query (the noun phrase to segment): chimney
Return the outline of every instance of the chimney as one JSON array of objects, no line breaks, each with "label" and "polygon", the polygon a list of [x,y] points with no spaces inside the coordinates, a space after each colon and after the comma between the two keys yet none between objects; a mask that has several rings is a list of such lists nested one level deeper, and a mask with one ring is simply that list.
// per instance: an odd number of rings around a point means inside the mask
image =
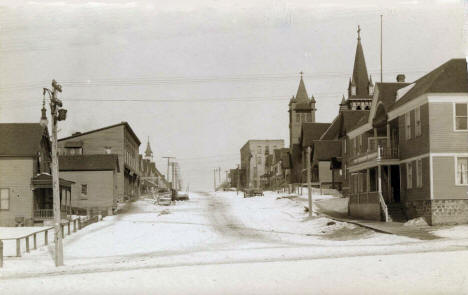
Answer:
[{"label": "chimney", "polygon": [[397,82],[405,82],[405,75],[403,74],[398,74],[396,78]]}]

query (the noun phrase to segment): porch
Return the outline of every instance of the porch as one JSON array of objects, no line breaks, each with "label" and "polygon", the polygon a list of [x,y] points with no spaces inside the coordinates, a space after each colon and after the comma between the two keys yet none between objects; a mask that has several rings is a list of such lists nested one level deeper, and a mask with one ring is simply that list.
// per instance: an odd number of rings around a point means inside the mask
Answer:
[{"label": "porch", "polygon": [[[32,179],[33,193],[33,222],[42,222],[54,219],[53,201],[52,178],[50,174],[40,174]],[[66,218],[72,213],[71,186],[74,182],[65,180],[60,178],[59,184],[60,200],[60,212],[62,217]]]},{"label": "porch", "polygon": [[404,221],[406,218],[400,200],[400,176],[399,165],[378,165],[373,167],[351,173],[351,191],[349,203],[349,215],[366,219],[389,221]]}]

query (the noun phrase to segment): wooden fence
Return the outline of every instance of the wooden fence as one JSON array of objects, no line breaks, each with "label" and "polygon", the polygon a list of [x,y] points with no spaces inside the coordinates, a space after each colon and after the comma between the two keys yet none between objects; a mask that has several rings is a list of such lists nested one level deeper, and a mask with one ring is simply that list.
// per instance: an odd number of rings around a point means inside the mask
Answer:
[{"label": "wooden fence", "polygon": [[[25,250],[28,254],[31,250],[31,245],[33,250],[37,250],[37,239],[40,234],[44,234],[44,245],[48,245],[49,241],[49,231],[54,230],[54,227],[50,227],[22,236],[13,238],[9,238],[0,240],[0,267],[4,266],[3,265],[3,240],[16,240],[16,257],[22,257],[21,240],[24,239],[25,241]],[[62,238],[65,238],[65,236],[82,229],[87,226],[91,224],[99,221],[99,216],[95,215],[97,216],[87,217],[84,219],[78,218],[73,220],[69,220],[61,223]],[[32,246],[30,243],[32,237]]]}]

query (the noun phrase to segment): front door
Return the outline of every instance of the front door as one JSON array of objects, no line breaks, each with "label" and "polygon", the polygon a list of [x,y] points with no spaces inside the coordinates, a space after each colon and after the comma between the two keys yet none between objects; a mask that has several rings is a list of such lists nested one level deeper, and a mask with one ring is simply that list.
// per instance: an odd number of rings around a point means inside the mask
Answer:
[{"label": "front door", "polygon": [[393,195],[393,202],[400,203],[400,173],[399,166],[397,165],[392,165],[391,168],[391,184]]}]

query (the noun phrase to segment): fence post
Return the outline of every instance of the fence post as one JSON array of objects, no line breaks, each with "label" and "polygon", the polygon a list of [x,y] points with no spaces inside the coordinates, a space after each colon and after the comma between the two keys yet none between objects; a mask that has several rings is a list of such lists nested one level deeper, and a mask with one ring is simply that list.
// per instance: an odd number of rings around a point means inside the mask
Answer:
[{"label": "fence post", "polygon": [[73,232],[76,232],[76,219],[74,219],[73,222]]},{"label": "fence post", "polygon": [[34,233],[33,238],[34,249],[37,249],[37,238],[36,233]]},{"label": "fence post", "polygon": [[16,239],[16,255],[17,257],[21,257],[21,250],[20,243],[20,239]]},{"label": "fence post", "polygon": [[26,242],[26,252],[30,253],[28,252],[30,252],[29,245],[29,236],[26,236],[25,240]]},{"label": "fence post", "polygon": [[3,243],[1,239],[0,241],[0,268],[4,267],[3,266]]},{"label": "fence post", "polygon": [[45,233],[44,237],[45,243],[45,245],[48,245],[48,229],[43,233]]},{"label": "fence post", "polygon": [[65,225],[61,224],[62,238],[64,238],[64,232],[65,234],[64,228],[64,226]]},{"label": "fence post", "polygon": [[82,226],[81,223],[81,218],[79,218],[78,221],[78,230],[81,230]]},{"label": "fence post", "polygon": [[70,235],[70,221],[68,221],[67,225],[68,235]]}]

